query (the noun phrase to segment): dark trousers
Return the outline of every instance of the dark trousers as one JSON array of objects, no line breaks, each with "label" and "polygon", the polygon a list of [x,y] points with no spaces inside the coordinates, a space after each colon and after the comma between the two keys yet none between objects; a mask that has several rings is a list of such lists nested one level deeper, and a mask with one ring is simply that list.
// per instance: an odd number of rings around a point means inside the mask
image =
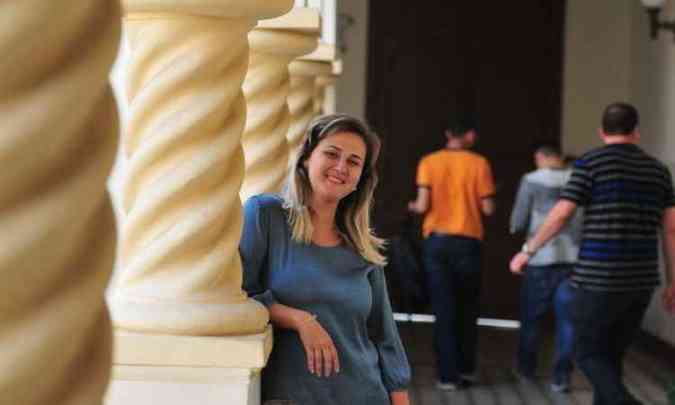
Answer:
[{"label": "dark trousers", "polygon": [[572,314],[575,327],[577,364],[587,377],[594,389],[594,405],[606,405],[641,404],[628,391],[623,382],[623,357],[640,328],[643,317],[651,299],[653,290],[632,292],[612,293],[590,291],[583,288],[576,288],[574,292]]},{"label": "dark trousers", "polygon": [[434,326],[434,340],[441,382],[459,382],[461,373],[473,373],[476,367],[477,318],[479,313],[481,276],[481,242],[475,239],[457,236],[433,234],[424,241],[424,261],[433,312],[436,318]]},{"label": "dark trousers", "polygon": [[555,312],[556,324],[556,353],[554,363],[554,383],[559,384],[568,384],[573,366],[572,363],[574,335],[571,314],[571,303],[573,296],[573,291],[568,279],[572,268],[572,264],[554,264],[543,266],[527,266],[521,288],[521,299],[520,303],[521,323],[517,361],[519,372],[528,377],[534,377],[537,365],[537,355],[539,347],[539,324],[544,315],[552,308]]}]

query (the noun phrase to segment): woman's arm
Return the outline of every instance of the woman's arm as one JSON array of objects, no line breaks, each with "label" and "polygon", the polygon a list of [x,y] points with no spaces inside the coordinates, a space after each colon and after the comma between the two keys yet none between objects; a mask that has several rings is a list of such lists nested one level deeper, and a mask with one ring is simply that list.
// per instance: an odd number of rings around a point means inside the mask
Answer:
[{"label": "woman's arm", "polygon": [[411,376],[410,368],[405,351],[401,342],[393,316],[389,299],[387,292],[385,276],[382,268],[373,268],[369,275],[372,293],[372,306],[370,315],[368,320],[369,336],[378,351],[380,369],[383,383],[389,394],[394,405],[407,404],[408,395],[406,388],[410,382]]},{"label": "woman's arm", "polygon": [[275,303],[268,307],[271,322],[278,327],[297,331],[305,349],[308,369],[311,373],[321,377],[328,377],[335,373],[338,373],[340,369],[339,359],[337,350],[331,337],[322,326],[314,314],[282,304]]}]

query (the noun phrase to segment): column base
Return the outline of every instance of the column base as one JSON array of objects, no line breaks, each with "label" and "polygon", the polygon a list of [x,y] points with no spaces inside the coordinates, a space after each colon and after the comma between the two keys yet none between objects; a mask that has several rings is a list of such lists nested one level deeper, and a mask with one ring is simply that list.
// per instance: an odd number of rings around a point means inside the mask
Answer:
[{"label": "column base", "polygon": [[115,332],[115,345],[113,375],[105,400],[105,405],[144,405],[148,404],[179,405],[197,404],[204,405],[260,405],[260,372],[266,363],[272,347],[271,326],[265,332],[255,335],[227,337],[198,337],[142,334],[119,331]]}]

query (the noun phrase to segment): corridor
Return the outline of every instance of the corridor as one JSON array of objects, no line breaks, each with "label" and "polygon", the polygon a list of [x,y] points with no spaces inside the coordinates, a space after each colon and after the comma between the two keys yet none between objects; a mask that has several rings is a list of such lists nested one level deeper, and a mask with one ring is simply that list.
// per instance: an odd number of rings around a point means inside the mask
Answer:
[{"label": "corridor", "polygon": [[[481,327],[479,341],[479,382],[466,390],[455,392],[441,392],[434,387],[435,379],[435,368],[431,342],[432,342],[431,324],[402,322],[398,324],[400,333],[405,345],[413,371],[413,382],[410,392],[412,405],[521,405],[529,404],[576,405],[592,405],[592,391],[587,381],[577,370],[573,376],[572,391],[568,394],[556,394],[549,390],[550,377],[548,361],[552,358],[552,337],[545,341],[537,385],[519,381],[512,370],[513,358],[517,345],[517,330]],[[675,386],[675,366],[635,348],[627,357],[626,378],[631,391],[645,404],[656,405],[675,404],[672,398],[669,404],[664,386]]]}]

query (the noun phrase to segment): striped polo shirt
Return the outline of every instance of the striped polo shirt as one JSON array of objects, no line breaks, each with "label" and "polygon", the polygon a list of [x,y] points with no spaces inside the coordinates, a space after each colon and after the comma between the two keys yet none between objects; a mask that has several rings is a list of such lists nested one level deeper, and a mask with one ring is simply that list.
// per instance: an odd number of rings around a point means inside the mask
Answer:
[{"label": "striped polo shirt", "polygon": [[578,259],[572,275],[572,284],[588,290],[611,292],[619,292],[652,289],[660,283],[658,270],[659,256],[658,232],[661,228],[664,209],[675,205],[671,174],[667,167],[634,144],[623,143],[607,145],[588,152],[576,161],[571,177],[561,194],[561,198],[569,200],[585,208],[581,242]]}]

